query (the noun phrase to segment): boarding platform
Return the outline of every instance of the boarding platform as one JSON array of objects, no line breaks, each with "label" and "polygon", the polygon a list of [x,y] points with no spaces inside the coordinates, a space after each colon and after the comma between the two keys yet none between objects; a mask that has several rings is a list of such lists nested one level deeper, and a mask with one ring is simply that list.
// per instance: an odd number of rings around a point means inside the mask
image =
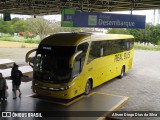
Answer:
[{"label": "boarding platform", "polygon": [[[106,120],[107,116],[109,119],[110,114],[114,111],[121,107],[128,99],[128,97],[121,96],[94,92],[87,96],[85,95],[78,96],[78,97],[71,100],[66,100],[56,99],[48,97],[34,95],[28,96],[36,100],[38,99],[39,100],[44,102],[44,106],[43,104],[40,108],[44,110],[49,110],[53,111],[52,115],[50,112],[46,113],[46,116],[53,117],[59,117],[59,118],[55,120],[64,120],[65,116],[67,120],[74,120],[73,117],[76,117],[76,120]],[[50,107],[45,105],[45,103],[52,104]]]},{"label": "boarding platform", "polygon": [[[26,111],[35,112],[37,111],[42,114],[42,117],[47,117],[51,118],[55,120],[110,120],[110,119],[106,119],[107,116],[109,118],[109,115],[114,111],[121,107],[128,99],[128,97],[121,96],[94,92],[95,93],[92,93],[87,96],[83,95],[79,96],[76,98],[71,100],[65,101],[52,98],[33,95],[24,96],[20,99],[15,100],[11,99],[10,101],[3,105],[1,110],[10,111],[19,111],[17,112]],[[23,120],[23,118],[19,118],[19,120]],[[33,117],[32,120],[34,120]]]}]

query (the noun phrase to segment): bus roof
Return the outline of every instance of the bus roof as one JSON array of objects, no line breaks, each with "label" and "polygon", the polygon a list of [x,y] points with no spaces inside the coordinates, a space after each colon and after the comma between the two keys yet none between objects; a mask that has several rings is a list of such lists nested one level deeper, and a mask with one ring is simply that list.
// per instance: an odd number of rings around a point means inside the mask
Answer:
[{"label": "bus roof", "polygon": [[124,40],[126,39],[135,38],[131,35],[117,34],[108,34],[102,33],[104,34],[96,33],[90,33],[82,32],[79,32],[75,33],[57,33],[45,38],[45,39],[42,40],[40,44],[50,45],[61,46],[75,46],[81,43],[90,41],[94,41],[111,40],[118,40],[116,39],[122,40],[120,39]]}]

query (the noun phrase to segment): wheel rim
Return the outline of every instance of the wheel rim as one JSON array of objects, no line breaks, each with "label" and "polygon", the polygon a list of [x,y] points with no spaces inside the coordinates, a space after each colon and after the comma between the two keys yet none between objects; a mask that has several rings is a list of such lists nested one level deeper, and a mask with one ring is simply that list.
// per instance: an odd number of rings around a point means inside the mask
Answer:
[{"label": "wheel rim", "polygon": [[90,92],[91,86],[89,80],[86,85],[86,89],[85,93],[88,94]]},{"label": "wheel rim", "polygon": [[125,76],[124,75],[124,68],[123,66],[121,73],[121,77]]}]

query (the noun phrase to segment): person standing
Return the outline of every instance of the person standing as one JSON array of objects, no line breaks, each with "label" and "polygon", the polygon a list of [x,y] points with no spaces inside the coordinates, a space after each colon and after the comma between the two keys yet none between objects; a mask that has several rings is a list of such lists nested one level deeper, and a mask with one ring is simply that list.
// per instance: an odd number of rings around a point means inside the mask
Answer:
[{"label": "person standing", "polygon": [[17,64],[15,63],[14,62],[12,69],[11,68],[11,73],[12,85],[12,91],[14,91],[13,86],[13,73]]},{"label": "person standing", "polygon": [[3,77],[2,73],[0,73],[0,101],[4,100],[3,101],[6,99],[5,94],[5,93],[8,88],[6,81]]},{"label": "person standing", "polygon": [[12,75],[13,73],[12,77],[13,85],[13,91],[14,95],[13,99],[16,99],[17,97],[17,89],[19,92],[19,97],[21,97],[20,84],[21,86],[21,79],[23,76],[22,72],[17,68],[20,66],[16,65],[14,69]]}]

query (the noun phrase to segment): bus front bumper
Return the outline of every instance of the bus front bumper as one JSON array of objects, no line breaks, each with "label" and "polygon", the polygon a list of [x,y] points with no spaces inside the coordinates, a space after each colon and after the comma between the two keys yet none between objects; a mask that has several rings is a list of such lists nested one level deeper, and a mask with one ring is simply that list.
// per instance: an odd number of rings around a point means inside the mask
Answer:
[{"label": "bus front bumper", "polygon": [[34,84],[32,87],[33,91],[34,92],[39,95],[47,96],[56,98],[65,99],[71,99],[76,96],[78,95],[78,90],[76,90],[75,86],[74,88],[74,83],[73,83],[69,85],[65,85],[61,86],[63,85],[60,86],[59,84],[58,88],[56,84],[56,86],[52,85],[50,85],[50,86],[46,84],[47,85],[41,84],[36,84],[38,83]]}]

